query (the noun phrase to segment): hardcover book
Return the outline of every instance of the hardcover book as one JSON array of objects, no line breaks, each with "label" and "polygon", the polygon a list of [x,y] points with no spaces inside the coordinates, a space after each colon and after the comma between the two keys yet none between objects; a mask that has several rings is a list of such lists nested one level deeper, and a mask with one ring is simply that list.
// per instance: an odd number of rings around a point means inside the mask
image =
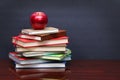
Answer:
[{"label": "hardcover book", "polygon": [[35,52],[29,51],[31,52],[18,52],[18,56],[25,57],[38,57],[50,54],[54,54],[65,53],[64,51],[37,51],[39,52],[33,51]]},{"label": "hardcover book", "polygon": [[35,51],[33,51],[27,52],[29,51],[23,52],[18,52],[19,57],[20,56],[27,57],[35,57],[39,56],[50,55],[59,54],[63,54],[70,53],[68,48],[66,51],[37,51],[39,52]]},{"label": "hardcover book", "polygon": [[58,33],[59,31],[59,29],[54,27],[45,27],[45,29],[41,30],[28,29],[22,29],[21,32],[23,34],[34,35],[47,34],[54,33]]},{"label": "hardcover book", "polygon": [[[44,47],[48,47],[52,46],[57,47],[67,47],[67,44],[65,43],[63,44],[58,44],[48,45],[44,45]],[[22,46],[16,45],[15,46],[15,47],[19,47],[18,48]],[[41,45],[41,47],[42,47],[42,46]]]},{"label": "hardcover book", "polygon": [[28,39],[24,39],[17,36],[16,36],[12,38],[12,43],[19,46],[24,47],[28,47],[41,46],[49,45],[62,44],[67,44],[68,42],[68,37],[66,36],[52,39],[43,41],[32,40]]},{"label": "hardcover book", "polygon": [[47,40],[60,37],[65,36],[66,36],[66,30],[59,30],[59,32],[57,33],[46,34],[34,35],[20,34],[19,36],[20,38],[31,39],[41,41]]},{"label": "hardcover book", "polygon": [[26,47],[28,48],[20,47],[16,47],[15,50],[17,52],[21,52],[30,51],[34,52],[33,51],[39,52],[37,51],[66,51],[66,47],[63,47],[59,46],[61,47],[57,46],[50,46],[52,47],[48,46],[50,47],[46,46],[48,47],[44,46],[46,47],[43,46],[41,47]]},{"label": "hardcover book", "polygon": [[65,62],[59,62],[57,63],[53,62],[51,63],[47,63],[33,64],[24,64],[26,65],[22,64],[15,63],[15,68],[65,68]]}]

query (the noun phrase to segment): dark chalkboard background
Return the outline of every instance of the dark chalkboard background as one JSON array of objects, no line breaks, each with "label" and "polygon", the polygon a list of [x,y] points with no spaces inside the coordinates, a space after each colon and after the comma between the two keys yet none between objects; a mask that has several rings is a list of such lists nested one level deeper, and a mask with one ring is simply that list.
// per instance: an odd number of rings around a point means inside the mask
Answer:
[{"label": "dark chalkboard background", "polygon": [[48,15],[49,21],[48,26],[52,26],[67,30],[68,32],[68,36],[70,37],[68,46],[72,51],[72,58],[75,59],[120,59],[120,0],[0,0],[0,58],[8,58],[8,54],[10,51],[14,51],[14,48],[11,42],[11,37],[19,34],[22,28],[30,28],[31,26],[29,23],[29,18],[32,13],[36,11],[43,11]]}]

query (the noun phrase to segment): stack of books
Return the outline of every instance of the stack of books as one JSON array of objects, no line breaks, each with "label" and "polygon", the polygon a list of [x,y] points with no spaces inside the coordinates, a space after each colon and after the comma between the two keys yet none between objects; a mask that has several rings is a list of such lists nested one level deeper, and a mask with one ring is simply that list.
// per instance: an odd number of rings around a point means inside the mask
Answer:
[{"label": "stack of books", "polygon": [[12,37],[12,42],[15,46],[15,51],[9,53],[9,58],[14,62],[15,68],[57,68],[57,69],[61,68],[65,68],[68,61],[69,62],[71,59],[71,50],[67,48],[68,40],[68,38],[66,30],[62,30],[54,27],[46,27],[46,28],[42,30],[26,29],[22,29],[19,35],[15,36]]}]

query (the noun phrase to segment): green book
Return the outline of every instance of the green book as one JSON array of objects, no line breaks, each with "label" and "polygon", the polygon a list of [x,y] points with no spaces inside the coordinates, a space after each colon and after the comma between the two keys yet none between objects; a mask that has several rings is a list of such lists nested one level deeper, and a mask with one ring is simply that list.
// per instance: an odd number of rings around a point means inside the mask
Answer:
[{"label": "green book", "polygon": [[66,49],[65,53],[57,53],[53,54],[55,53],[46,55],[41,56],[42,59],[55,60],[61,60],[71,54],[71,50],[70,49]]}]

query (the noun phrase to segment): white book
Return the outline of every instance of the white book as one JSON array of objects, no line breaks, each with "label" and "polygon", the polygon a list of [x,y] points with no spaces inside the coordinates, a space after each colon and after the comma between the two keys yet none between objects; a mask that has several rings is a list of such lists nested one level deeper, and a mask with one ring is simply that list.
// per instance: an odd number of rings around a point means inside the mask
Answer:
[{"label": "white book", "polygon": [[28,29],[23,29],[22,28],[21,33],[31,35],[37,35],[44,34],[57,33],[59,32],[59,29],[54,27],[46,27],[45,29],[41,30]]},{"label": "white book", "polygon": [[66,51],[66,47],[56,47],[52,46],[50,47],[27,47],[29,48],[18,47],[14,50],[17,52],[21,52],[30,51]]},{"label": "white book", "polygon": [[47,63],[35,64],[28,64],[24,65],[18,64],[16,62],[15,67],[18,68],[64,68],[65,67],[65,63],[63,62],[61,63]]}]

